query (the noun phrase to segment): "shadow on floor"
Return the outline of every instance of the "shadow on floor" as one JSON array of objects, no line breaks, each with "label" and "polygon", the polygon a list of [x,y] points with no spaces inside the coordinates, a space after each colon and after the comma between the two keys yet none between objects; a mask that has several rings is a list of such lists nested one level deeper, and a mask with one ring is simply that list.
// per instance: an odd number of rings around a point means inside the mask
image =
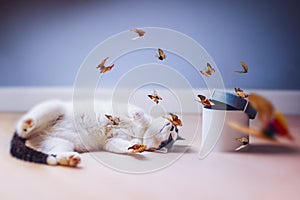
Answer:
[{"label": "shadow on floor", "polygon": [[296,147],[287,146],[281,145],[272,145],[262,144],[259,144],[255,145],[250,145],[244,150],[239,152],[242,153],[254,153],[271,154],[296,154],[300,153],[300,149]]},{"label": "shadow on floor", "polygon": [[170,150],[169,152],[176,153],[198,153],[195,148],[192,147],[188,145],[174,145]]}]

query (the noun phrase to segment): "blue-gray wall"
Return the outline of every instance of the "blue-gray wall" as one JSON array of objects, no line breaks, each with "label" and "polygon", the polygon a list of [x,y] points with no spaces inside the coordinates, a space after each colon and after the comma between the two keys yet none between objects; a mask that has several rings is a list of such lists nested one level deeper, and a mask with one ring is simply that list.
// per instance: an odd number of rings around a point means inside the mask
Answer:
[{"label": "blue-gray wall", "polygon": [[[122,0],[118,1],[66,0],[30,0],[24,1],[8,0],[4,1],[0,0],[0,86],[72,86],[74,82],[78,68],[91,50],[99,43],[114,34],[137,27],[162,27],[174,29],[184,33],[193,38],[203,46],[212,57],[220,70],[226,87],[238,87],[256,89],[300,89],[300,75],[299,71],[300,57],[300,1],[296,0],[229,0],[165,1]],[[242,59],[250,66],[249,74],[240,77],[232,72],[240,68],[239,63]],[[188,70],[184,75],[191,79],[193,87],[200,87],[205,86],[203,80],[199,80],[193,76],[194,71]],[[114,84],[114,77],[112,72],[106,85]],[[182,61],[181,65],[187,64]]]}]

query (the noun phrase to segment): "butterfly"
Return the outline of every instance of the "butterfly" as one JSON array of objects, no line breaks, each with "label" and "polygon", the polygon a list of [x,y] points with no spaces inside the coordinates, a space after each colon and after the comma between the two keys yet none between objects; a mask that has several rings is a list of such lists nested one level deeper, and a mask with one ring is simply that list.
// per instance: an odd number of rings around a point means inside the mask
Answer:
[{"label": "butterfly", "polygon": [[207,71],[201,70],[200,69],[201,74],[206,75],[204,76],[210,77],[215,71],[215,69],[211,67],[211,66],[208,62],[207,65]]},{"label": "butterfly", "polygon": [[159,60],[163,60],[166,59],[166,55],[162,49],[158,48],[158,52],[159,56],[155,55],[155,58],[156,56]]},{"label": "butterfly", "polygon": [[197,96],[200,100],[201,101],[194,99],[199,102],[203,105],[205,106],[203,107],[210,108],[213,103],[209,101],[209,99],[203,95],[197,95]]},{"label": "butterfly", "polygon": [[106,61],[110,58],[108,57],[106,57],[106,58],[101,61],[101,62],[96,68],[100,69],[100,73],[103,74],[111,70],[114,66],[114,64],[111,65],[106,67],[105,65]]},{"label": "butterfly", "polygon": [[244,91],[242,89],[238,88],[234,88],[235,91],[238,96],[242,98],[247,98],[248,96],[248,94],[244,93]]},{"label": "butterfly", "polygon": [[157,104],[160,102],[158,101],[163,99],[158,95],[156,89],[155,91],[154,89],[153,94],[149,94],[148,97],[151,99]]},{"label": "butterfly", "polygon": [[140,29],[132,29],[134,30],[129,30],[138,34],[138,36],[133,38],[131,39],[134,40],[141,38],[142,37],[143,37],[146,32]]},{"label": "butterfly", "polygon": [[277,136],[278,137],[284,137],[290,140],[293,140],[293,138],[289,131],[287,123],[285,118],[283,114],[279,111],[275,109],[271,103],[265,98],[257,94],[249,94],[248,99],[251,105],[256,109],[258,113],[258,117],[261,124],[261,126],[259,129],[255,128],[246,127],[241,125],[237,123],[231,122],[228,123],[231,127],[239,131],[253,136],[272,141],[276,141]]},{"label": "butterfly", "polygon": [[178,117],[178,116],[172,113],[170,113],[168,114],[172,117],[171,118],[163,117],[166,119],[170,122],[175,126],[182,126],[182,122],[181,121]]},{"label": "butterfly", "polygon": [[242,60],[240,63],[244,70],[242,71],[236,71],[234,72],[241,73],[247,73],[248,71],[248,67]]},{"label": "butterfly", "polygon": [[238,138],[234,139],[242,143],[243,144],[234,150],[237,151],[244,148],[248,146],[249,142],[248,138],[243,137],[242,138]]},{"label": "butterfly", "polygon": [[132,149],[134,153],[140,153],[146,150],[147,148],[147,146],[143,144],[134,144],[134,145],[128,148],[128,150]]},{"label": "butterfly", "polygon": [[105,114],[106,118],[110,120],[112,123],[113,121],[113,125],[118,125],[120,121],[120,118],[116,117],[113,117],[110,115]]}]

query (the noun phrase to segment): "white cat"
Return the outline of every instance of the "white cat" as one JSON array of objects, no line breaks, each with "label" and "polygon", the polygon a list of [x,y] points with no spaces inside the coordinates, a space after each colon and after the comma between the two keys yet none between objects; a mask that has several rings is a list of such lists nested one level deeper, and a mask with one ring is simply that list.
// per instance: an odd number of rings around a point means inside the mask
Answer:
[{"label": "white cat", "polygon": [[[95,103],[95,108],[93,112],[87,112],[84,102],[76,111],[71,102],[65,102],[56,100],[52,100],[38,104],[21,117],[17,124],[15,133],[11,142],[11,154],[15,157],[27,161],[52,165],[63,165],[75,167],[80,163],[80,155],[77,153],[92,151],[98,151],[103,150],[116,153],[130,153],[141,152],[145,150],[156,150],[166,152],[179,137],[177,127],[161,117],[153,119],[140,108],[133,105],[118,104],[112,108],[111,103],[99,101]],[[105,115],[111,115],[117,117],[118,121],[116,122],[107,118]]]}]

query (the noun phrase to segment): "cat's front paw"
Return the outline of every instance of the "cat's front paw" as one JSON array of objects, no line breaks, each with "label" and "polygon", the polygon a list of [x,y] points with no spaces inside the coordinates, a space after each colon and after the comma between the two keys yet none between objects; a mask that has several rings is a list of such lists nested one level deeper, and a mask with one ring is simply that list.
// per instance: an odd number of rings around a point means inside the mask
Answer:
[{"label": "cat's front paw", "polygon": [[26,138],[31,132],[32,134],[33,129],[35,128],[35,124],[36,124],[35,120],[31,118],[24,118],[26,119],[21,120],[17,126],[17,131],[18,135],[24,138]]}]

